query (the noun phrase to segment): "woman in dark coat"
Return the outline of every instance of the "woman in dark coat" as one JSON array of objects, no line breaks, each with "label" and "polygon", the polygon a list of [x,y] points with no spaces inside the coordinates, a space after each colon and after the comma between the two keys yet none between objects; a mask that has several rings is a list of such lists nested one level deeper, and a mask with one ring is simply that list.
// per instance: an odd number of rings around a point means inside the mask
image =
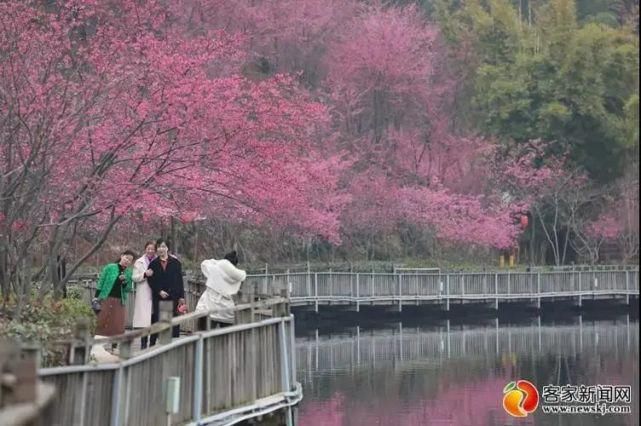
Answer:
[{"label": "woman in dark coat", "polygon": [[[175,257],[169,254],[169,245],[165,240],[159,239],[156,244],[158,256],[148,265],[151,272],[148,276],[147,280],[152,292],[152,313],[151,324],[158,322],[159,314],[159,301],[172,301],[174,315],[180,314],[178,307],[185,304],[182,271],[182,266],[179,260]],[[180,332],[179,326],[175,326],[172,331],[173,337],[178,337]],[[152,347],[155,343],[158,335],[152,335],[150,341]]]}]

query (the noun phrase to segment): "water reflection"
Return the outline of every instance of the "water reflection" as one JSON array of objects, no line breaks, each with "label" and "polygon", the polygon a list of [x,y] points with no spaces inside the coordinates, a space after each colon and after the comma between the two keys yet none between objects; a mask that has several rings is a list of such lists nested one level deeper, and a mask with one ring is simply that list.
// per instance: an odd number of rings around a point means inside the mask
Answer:
[{"label": "water reflection", "polygon": [[[382,329],[363,330],[359,328],[332,334],[317,331],[310,336],[298,338],[296,343],[298,380],[302,383],[305,397],[298,410],[296,424],[303,426],[398,425],[633,425],[638,424],[639,359],[639,322],[626,317],[606,321],[586,321],[579,317],[566,324],[542,323],[539,317],[530,324],[510,325],[494,320],[482,325],[454,325],[448,322],[435,326],[404,327],[401,323]],[[528,378],[540,387],[545,384],[607,384],[632,385],[633,415],[545,415],[540,410],[524,419],[512,419],[501,409],[502,389],[510,380]]]}]

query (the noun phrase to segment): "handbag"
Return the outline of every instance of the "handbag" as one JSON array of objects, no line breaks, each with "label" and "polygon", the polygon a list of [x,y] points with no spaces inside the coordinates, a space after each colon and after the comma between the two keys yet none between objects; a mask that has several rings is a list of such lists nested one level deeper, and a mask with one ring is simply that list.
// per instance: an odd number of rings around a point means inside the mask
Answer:
[{"label": "handbag", "polygon": [[93,298],[91,302],[91,309],[95,312],[96,316],[101,310],[101,304],[100,299],[96,298]]}]

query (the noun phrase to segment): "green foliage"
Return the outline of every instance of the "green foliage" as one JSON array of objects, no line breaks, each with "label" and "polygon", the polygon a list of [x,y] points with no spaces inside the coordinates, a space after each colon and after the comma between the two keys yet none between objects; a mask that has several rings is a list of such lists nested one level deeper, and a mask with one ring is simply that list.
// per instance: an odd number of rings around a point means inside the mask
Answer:
[{"label": "green foliage", "polygon": [[638,14],[638,0],[577,0],[577,17],[582,22],[595,22],[614,27],[618,27],[625,24],[626,19],[628,19],[635,13],[635,8]]},{"label": "green foliage", "polygon": [[471,49],[472,61],[465,56],[472,78],[468,84],[472,89],[469,107],[478,126],[486,132],[500,139],[522,141],[541,138],[554,142],[557,151],[569,151],[576,164],[586,169],[592,177],[606,183],[619,176],[631,148],[638,146],[638,118],[633,111],[638,103],[639,81],[638,35],[626,27],[603,23],[606,19],[602,13],[620,10],[619,6],[604,11],[598,6],[594,15],[581,9],[582,22],[578,19],[574,0],[550,0],[534,11],[530,21],[507,0],[478,1],[474,0],[459,8],[448,7],[445,1],[437,1],[436,16],[441,23],[445,36],[459,48]]},{"label": "green foliage", "polygon": [[[73,329],[77,321],[81,318],[89,318],[92,334],[95,327],[95,315],[88,304],[81,299],[79,294],[57,301],[48,296],[42,299],[33,297],[31,301],[23,306],[21,310],[20,319],[16,319],[9,315],[0,316],[0,335],[26,343],[39,345],[42,349],[42,366],[61,365],[65,355],[65,348],[54,343],[58,341],[65,340],[72,337]],[[6,308],[6,312],[12,312],[16,305],[10,301]]]}]

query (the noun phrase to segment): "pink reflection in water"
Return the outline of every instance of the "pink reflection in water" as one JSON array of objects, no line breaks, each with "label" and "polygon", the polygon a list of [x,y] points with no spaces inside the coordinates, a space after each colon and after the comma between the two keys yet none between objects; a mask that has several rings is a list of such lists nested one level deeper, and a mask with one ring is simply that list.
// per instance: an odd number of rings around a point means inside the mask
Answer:
[{"label": "pink reflection in water", "polygon": [[[495,375],[483,380],[471,380],[463,384],[452,383],[445,379],[441,381],[436,397],[431,399],[402,400],[397,396],[389,398],[377,396],[368,401],[357,395],[348,395],[341,391],[335,391],[329,399],[322,401],[309,400],[302,404],[298,417],[298,426],[412,426],[435,425],[468,426],[549,424],[550,417],[545,422],[540,411],[527,418],[515,419],[506,414],[502,407],[502,390],[509,381],[517,379],[510,363],[504,366],[500,377]],[[633,414],[616,418],[616,424],[634,425],[639,413],[638,398],[638,366],[627,361],[623,362],[605,359],[588,368],[596,369],[590,375],[595,378],[595,382],[574,384],[629,384],[629,377],[622,373],[627,372],[637,379],[633,381],[633,399],[632,406]],[[602,424],[592,418],[590,424]],[[540,390],[545,383],[535,383]],[[578,417],[570,420],[581,421]],[[582,424],[570,422],[567,424]]]},{"label": "pink reflection in water", "polygon": [[[328,401],[310,401],[302,406],[298,416],[298,424],[302,426],[313,426],[408,425],[447,425],[484,426],[498,421],[504,424],[511,419],[502,411],[502,389],[509,380],[505,378],[494,378],[441,389],[436,399],[407,401],[402,401],[397,398],[367,402],[351,399],[340,392],[335,392]],[[524,419],[518,424],[532,424]]]},{"label": "pink reflection in water", "polygon": [[304,404],[303,409],[299,411],[298,418],[298,425],[323,426],[333,426],[344,425],[344,397],[342,392],[337,391],[328,400],[320,401],[315,401]]}]

